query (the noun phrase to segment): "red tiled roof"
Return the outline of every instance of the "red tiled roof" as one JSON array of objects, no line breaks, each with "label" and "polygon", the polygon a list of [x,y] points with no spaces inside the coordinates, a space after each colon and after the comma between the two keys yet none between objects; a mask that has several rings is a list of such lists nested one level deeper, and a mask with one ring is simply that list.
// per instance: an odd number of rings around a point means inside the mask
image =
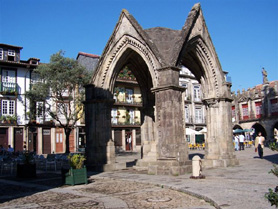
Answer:
[{"label": "red tiled roof", "polygon": [[80,53],[79,51],[78,56],[81,55],[94,58],[98,58],[101,56],[92,54],[81,52]]},{"label": "red tiled roof", "polygon": [[[260,85],[256,85],[254,88],[258,90],[261,90],[263,86],[263,84],[258,84]],[[275,82],[278,82],[276,81],[270,81],[269,83],[269,87],[274,87],[275,86]]]}]

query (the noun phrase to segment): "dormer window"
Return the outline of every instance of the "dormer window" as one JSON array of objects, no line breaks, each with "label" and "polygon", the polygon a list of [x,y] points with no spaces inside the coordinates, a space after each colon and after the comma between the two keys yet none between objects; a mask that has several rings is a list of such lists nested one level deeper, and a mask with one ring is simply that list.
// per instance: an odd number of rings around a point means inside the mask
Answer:
[{"label": "dormer window", "polygon": [[0,48],[0,60],[3,60],[3,48]]},{"label": "dormer window", "polygon": [[8,61],[15,61],[15,50],[8,50]]}]

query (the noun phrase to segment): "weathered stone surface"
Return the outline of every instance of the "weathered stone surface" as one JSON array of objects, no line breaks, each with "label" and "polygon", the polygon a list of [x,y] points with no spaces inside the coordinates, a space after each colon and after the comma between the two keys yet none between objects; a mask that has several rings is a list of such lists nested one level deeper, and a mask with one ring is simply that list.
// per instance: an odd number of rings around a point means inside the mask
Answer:
[{"label": "weathered stone surface", "polygon": [[[162,28],[156,28],[144,30],[132,16],[126,10],[122,11],[118,22],[104,50],[92,79],[95,88],[87,87],[86,108],[87,145],[88,162],[92,164],[107,164],[106,146],[111,137],[111,126],[110,121],[111,99],[115,81],[120,68],[125,65],[130,65],[141,89],[143,104],[142,113],[143,117],[141,129],[143,153],[143,159],[138,162],[137,166],[148,167],[153,174],[161,171],[165,173],[175,173],[183,171],[188,159],[187,143],[185,137],[184,102],[182,94],[184,89],[179,86],[179,68],[184,65],[194,74],[197,80],[201,83],[207,108],[207,121],[208,135],[206,145],[206,156],[204,164],[210,167],[227,166],[236,164],[232,143],[231,110],[231,100],[230,83],[227,83],[207,28],[200,5],[196,3],[190,12],[183,28],[179,31]],[[170,160],[178,165],[179,169],[168,164],[162,165],[159,160]]]}]

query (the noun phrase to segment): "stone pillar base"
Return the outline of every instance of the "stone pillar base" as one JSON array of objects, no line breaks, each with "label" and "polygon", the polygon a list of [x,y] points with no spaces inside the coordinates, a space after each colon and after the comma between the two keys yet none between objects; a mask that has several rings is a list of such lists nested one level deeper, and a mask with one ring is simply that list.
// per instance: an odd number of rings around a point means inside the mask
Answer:
[{"label": "stone pillar base", "polygon": [[86,166],[88,170],[92,171],[101,172],[106,172],[115,171],[119,170],[126,169],[126,163],[109,163],[111,164],[95,165],[90,165]]},{"label": "stone pillar base", "polygon": [[186,173],[190,173],[192,170],[192,164],[190,160],[186,161],[185,164],[181,165],[175,160],[159,160],[157,161],[149,164],[148,167],[148,174],[151,175],[171,175],[175,176],[182,175]]},{"label": "stone pillar base", "polygon": [[202,167],[205,168],[210,168],[223,167],[234,166],[239,165],[239,160],[235,158],[231,158],[229,159],[206,159],[202,160]]}]

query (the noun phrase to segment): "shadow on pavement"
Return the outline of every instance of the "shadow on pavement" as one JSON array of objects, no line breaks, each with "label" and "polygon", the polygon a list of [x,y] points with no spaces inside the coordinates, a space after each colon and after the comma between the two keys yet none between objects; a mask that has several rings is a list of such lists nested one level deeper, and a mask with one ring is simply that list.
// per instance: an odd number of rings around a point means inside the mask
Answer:
[{"label": "shadow on pavement", "polygon": [[139,153],[135,152],[121,151],[120,151],[117,151],[116,154],[118,156],[135,156]]},{"label": "shadow on pavement", "polygon": [[262,158],[271,162],[271,163],[278,164],[278,154],[275,154],[271,155],[267,155]]},{"label": "shadow on pavement", "polygon": [[22,178],[18,178],[15,176],[1,176],[0,179],[1,183],[0,198],[0,204],[9,201],[19,198],[20,198],[32,195],[37,193],[40,192],[55,188],[60,187],[63,185],[62,180],[62,175],[58,173],[37,173],[37,177],[35,178],[24,179]]}]

